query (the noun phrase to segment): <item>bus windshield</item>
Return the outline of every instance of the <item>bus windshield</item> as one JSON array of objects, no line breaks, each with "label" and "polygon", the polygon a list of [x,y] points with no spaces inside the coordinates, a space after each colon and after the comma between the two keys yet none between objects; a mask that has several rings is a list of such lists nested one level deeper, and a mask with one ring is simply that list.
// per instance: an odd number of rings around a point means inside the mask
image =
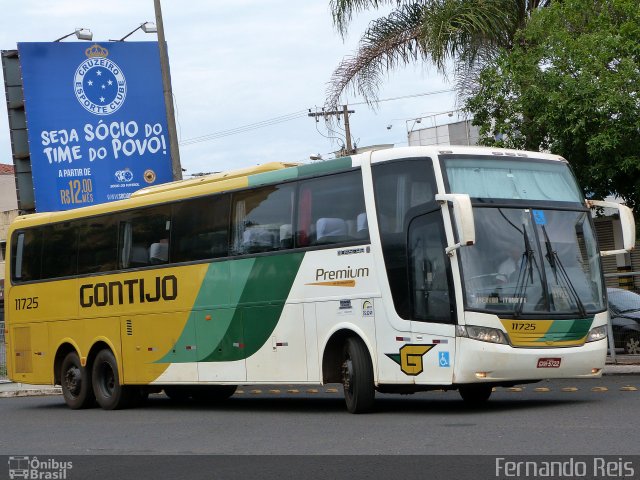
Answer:
[{"label": "bus windshield", "polygon": [[[583,315],[604,310],[602,281],[594,233],[591,227],[589,214],[582,206],[581,193],[567,164],[563,162],[518,158],[497,158],[482,156],[457,156],[444,159],[450,191],[454,193],[468,193],[474,200],[474,215],[476,230],[476,246],[460,250],[467,309],[514,315],[547,313]],[[545,208],[526,208],[523,201],[544,201]],[[552,201],[564,210],[559,210],[546,206]],[[502,205],[514,204],[510,208]]]},{"label": "bus windshield", "polygon": [[476,245],[460,250],[467,307],[472,310],[518,315],[523,314],[543,314],[547,313],[583,315],[604,310],[603,289],[596,246],[588,212],[577,211],[540,210],[525,208],[474,208],[476,231]]}]

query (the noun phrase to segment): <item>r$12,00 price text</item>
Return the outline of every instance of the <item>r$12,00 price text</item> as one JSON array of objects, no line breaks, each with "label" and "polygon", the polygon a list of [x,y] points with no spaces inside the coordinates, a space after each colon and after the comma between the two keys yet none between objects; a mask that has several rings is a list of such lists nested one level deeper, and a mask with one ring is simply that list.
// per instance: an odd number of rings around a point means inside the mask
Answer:
[{"label": "r$12,00 price text", "polygon": [[92,204],[94,200],[92,191],[93,189],[91,179],[77,179],[68,181],[68,188],[61,189],[60,192],[61,203],[64,205],[81,205]]}]

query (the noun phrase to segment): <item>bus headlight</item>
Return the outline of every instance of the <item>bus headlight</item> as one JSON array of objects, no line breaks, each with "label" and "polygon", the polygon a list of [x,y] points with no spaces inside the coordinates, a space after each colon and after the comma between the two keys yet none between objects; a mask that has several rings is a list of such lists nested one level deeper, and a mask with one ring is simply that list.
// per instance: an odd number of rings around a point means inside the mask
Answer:
[{"label": "bus headlight", "polygon": [[465,337],[481,341],[500,344],[508,344],[507,338],[501,330],[493,328],[480,326],[473,326],[469,325],[465,326],[458,325],[456,332],[458,336]]},{"label": "bus headlight", "polygon": [[604,339],[607,337],[607,330],[606,325],[602,325],[602,326],[595,327],[591,329],[587,337],[586,342],[591,342]]}]

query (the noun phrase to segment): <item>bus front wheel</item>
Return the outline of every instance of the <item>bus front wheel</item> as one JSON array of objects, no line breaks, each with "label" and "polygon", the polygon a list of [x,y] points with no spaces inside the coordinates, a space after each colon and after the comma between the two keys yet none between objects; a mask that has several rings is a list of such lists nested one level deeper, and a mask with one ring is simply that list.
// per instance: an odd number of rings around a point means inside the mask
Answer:
[{"label": "bus front wheel", "polygon": [[95,399],[92,389],[90,369],[82,367],[78,354],[74,351],[67,354],[64,359],[61,366],[61,376],[60,380],[64,399],[68,406],[73,409],[81,409],[93,406]]},{"label": "bus front wheel", "polygon": [[459,392],[463,400],[467,403],[471,405],[478,405],[484,403],[488,400],[492,393],[492,386],[490,385],[476,384],[478,385],[463,385],[459,387]]},{"label": "bus front wheel", "polygon": [[116,360],[113,354],[110,350],[104,349],[99,352],[94,361],[92,371],[92,381],[94,394],[99,405],[106,410],[111,410],[124,408],[128,407],[132,403],[134,391],[129,387],[123,386],[120,382]]},{"label": "bus front wheel", "polygon": [[375,394],[372,364],[366,347],[363,342],[359,339],[351,337],[346,340],[343,349],[343,362],[341,368],[341,374],[344,391],[345,400],[348,411],[352,413],[363,413],[371,410],[374,403]]}]

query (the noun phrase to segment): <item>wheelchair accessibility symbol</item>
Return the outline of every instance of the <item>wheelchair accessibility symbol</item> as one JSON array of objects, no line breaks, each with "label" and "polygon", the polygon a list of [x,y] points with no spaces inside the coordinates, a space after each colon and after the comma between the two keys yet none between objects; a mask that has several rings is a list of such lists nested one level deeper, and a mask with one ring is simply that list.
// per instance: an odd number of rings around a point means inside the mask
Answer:
[{"label": "wheelchair accessibility symbol", "polygon": [[450,367],[450,361],[449,352],[447,351],[442,351],[444,352],[439,352],[439,366],[442,367]]}]

